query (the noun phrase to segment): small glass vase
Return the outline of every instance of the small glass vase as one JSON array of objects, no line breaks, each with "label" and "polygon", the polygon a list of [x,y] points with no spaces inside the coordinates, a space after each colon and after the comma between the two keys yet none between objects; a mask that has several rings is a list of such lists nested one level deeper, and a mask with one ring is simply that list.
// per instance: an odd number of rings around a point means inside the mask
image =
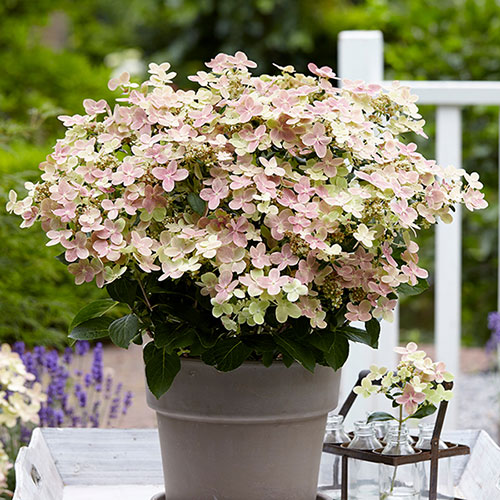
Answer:
[{"label": "small glass vase", "polygon": [[[322,464],[319,481],[319,490],[327,495],[331,499],[341,499],[341,456],[332,454],[326,454],[326,459],[322,459]],[[337,444],[348,443],[351,441],[347,433],[344,431],[343,424],[344,417],[340,415],[330,414],[327,421],[324,443],[333,443]]]},{"label": "small glass vase", "polygon": [[[349,459],[348,466],[348,490],[349,500],[379,500],[379,469],[378,464],[354,459]],[[375,435],[373,423],[367,423],[363,421],[354,422],[354,438],[347,447],[353,449],[372,450],[382,448],[382,445]]]},{"label": "small glass vase", "polygon": [[[454,498],[454,488],[451,458],[438,459],[438,472],[437,499],[447,499]],[[433,424],[422,424],[419,424],[419,439],[416,445],[417,448],[423,450],[430,450],[434,428]],[[423,462],[423,476],[421,486],[421,497],[426,499],[429,494],[430,484],[430,461]],[[439,449],[448,449],[446,443],[441,440],[439,442]]]},{"label": "small glass vase", "polygon": [[[399,426],[399,422],[395,420],[391,420],[391,421],[386,422],[385,436],[381,440],[384,445],[388,444],[390,439],[390,435],[396,430],[398,430]],[[402,425],[402,429],[404,429],[408,431],[408,444],[413,447],[413,440],[409,433],[409,431],[406,423],[403,422],[401,425]]]},{"label": "small glass vase", "polygon": [[[380,464],[379,476],[380,482],[380,500],[420,500],[421,482],[421,478],[423,471],[420,463],[400,465],[396,467],[384,464]],[[411,455],[417,453],[409,443],[409,436],[408,429],[404,428],[396,428],[388,435],[388,443],[381,453],[387,455]]]}]

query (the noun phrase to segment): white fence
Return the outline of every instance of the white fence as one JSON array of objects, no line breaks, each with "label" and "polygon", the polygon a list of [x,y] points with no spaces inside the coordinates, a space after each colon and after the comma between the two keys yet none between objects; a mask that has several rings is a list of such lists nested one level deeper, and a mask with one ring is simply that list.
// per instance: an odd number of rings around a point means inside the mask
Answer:
[{"label": "white fence", "polygon": [[[456,375],[455,400],[459,397],[460,380],[461,296],[461,262],[462,244],[460,207],[457,207],[453,223],[448,225],[439,223],[436,229],[435,250],[435,334],[436,358],[445,362],[449,370]],[[419,97],[418,104],[436,105],[436,158],[439,164],[461,167],[462,138],[461,107],[472,105],[500,105],[500,82],[406,81],[402,84],[409,86]],[[379,31],[345,31],[340,34],[338,47],[339,77],[384,83],[383,34]],[[399,336],[398,313],[393,324],[383,323],[379,351],[374,351],[362,345],[352,346],[350,358],[343,371],[341,398],[345,397],[356,379],[358,372],[373,363],[390,367],[397,360],[391,349],[398,344]],[[379,409],[380,401],[368,401],[362,403],[357,400],[352,418],[362,417],[368,411]],[[451,402],[447,419],[447,428],[454,428],[457,424],[457,403]]]}]

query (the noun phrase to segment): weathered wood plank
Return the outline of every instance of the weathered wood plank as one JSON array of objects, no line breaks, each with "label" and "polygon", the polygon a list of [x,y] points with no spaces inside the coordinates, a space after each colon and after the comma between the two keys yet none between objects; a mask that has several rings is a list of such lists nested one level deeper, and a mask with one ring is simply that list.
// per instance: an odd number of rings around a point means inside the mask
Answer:
[{"label": "weathered wood plank", "polygon": [[102,485],[125,484],[137,485],[162,484],[161,454],[156,430],[142,429],[123,430],[119,429],[43,429],[42,433],[64,484],[69,485]]}]

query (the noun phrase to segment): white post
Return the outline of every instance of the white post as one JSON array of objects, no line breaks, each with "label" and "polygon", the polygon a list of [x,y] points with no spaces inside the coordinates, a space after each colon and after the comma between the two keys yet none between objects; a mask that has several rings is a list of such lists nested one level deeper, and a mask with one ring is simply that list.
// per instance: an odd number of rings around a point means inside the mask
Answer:
[{"label": "white post", "polygon": [[[382,82],[384,70],[383,43],[383,36],[381,31],[344,31],[339,34],[338,56],[339,70],[338,68],[339,77],[354,80],[363,80],[369,82]],[[396,313],[394,323],[382,322],[379,351],[375,351],[369,347],[364,345],[351,343],[351,350],[349,358],[343,370],[340,397],[340,404],[350,391],[357,378],[359,371],[368,368],[372,364],[378,364],[390,367],[394,365],[396,359],[392,349],[398,344],[398,316]],[[357,401],[349,415],[349,422],[366,416],[366,412],[373,411],[379,406],[373,397],[365,401]]]},{"label": "white post", "polygon": [[[435,290],[435,331],[436,359],[445,362],[449,371],[455,375],[454,398],[449,407],[446,419],[446,427],[451,428],[457,427],[460,359],[461,327],[461,253],[462,249],[461,228],[461,211],[460,206],[455,206],[454,221],[450,224],[438,223],[436,229]],[[454,106],[438,106],[436,114],[436,155],[438,163],[444,167],[451,165],[461,169],[462,136],[461,117],[461,108]]]},{"label": "white post", "polygon": [[339,34],[338,47],[338,69],[339,77],[354,80],[359,79],[370,82],[380,82],[383,80],[384,70],[383,35],[381,31],[343,31]]}]

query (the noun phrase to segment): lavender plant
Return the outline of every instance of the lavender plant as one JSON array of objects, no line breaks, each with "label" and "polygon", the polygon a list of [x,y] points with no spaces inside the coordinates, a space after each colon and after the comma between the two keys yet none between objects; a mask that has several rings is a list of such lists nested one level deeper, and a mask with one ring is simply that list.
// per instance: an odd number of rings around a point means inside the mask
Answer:
[{"label": "lavender plant", "polygon": [[[35,347],[33,351],[27,351],[23,342],[14,343],[13,350],[18,353],[25,365],[27,370],[35,376],[35,380],[41,384],[47,396],[46,402],[42,404],[39,412],[40,426],[55,427],[109,427],[118,424],[125,415],[132,403],[132,392],[123,390],[123,383],[115,383],[112,371],[104,368],[102,343],[97,343],[93,349],[90,367],[86,367],[86,355],[91,349],[88,341],[78,341],[73,349],[67,347],[63,353],[52,350],[47,350],[42,346]],[[32,431],[23,427],[21,441],[26,441]]]}]

